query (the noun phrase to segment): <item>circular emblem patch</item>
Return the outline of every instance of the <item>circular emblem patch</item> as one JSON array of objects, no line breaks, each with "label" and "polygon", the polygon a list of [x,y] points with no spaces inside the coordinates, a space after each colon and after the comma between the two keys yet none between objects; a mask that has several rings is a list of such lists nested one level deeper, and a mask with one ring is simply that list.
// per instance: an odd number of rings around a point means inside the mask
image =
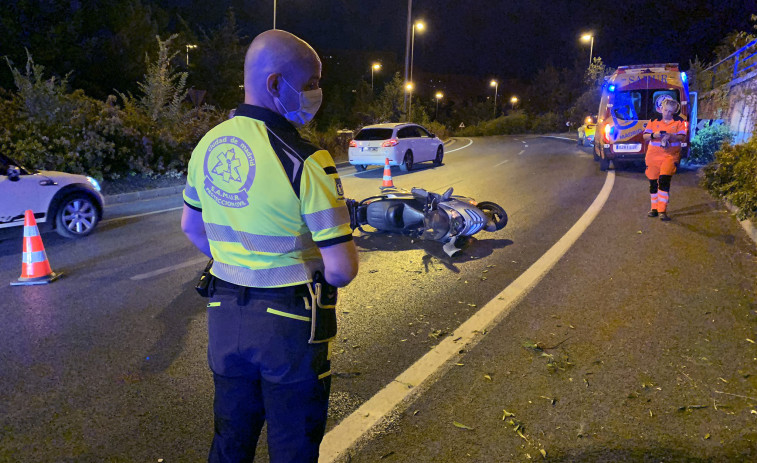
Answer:
[{"label": "circular emblem patch", "polygon": [[255,158],[249,146],[241,139],[231,136],[225,136],[216,139],[210,143],[205,155],[204,166],[205,181],[204,186],[205,192],[220,205],[225,207],[240,208],[248,205],[248,193],[255,177]]}]

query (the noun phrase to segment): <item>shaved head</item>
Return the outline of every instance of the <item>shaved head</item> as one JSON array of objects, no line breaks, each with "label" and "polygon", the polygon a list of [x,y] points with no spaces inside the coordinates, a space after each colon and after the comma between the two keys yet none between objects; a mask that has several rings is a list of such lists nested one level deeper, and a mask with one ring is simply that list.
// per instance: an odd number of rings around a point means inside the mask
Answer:
[{"label": "shaved head", "polygon": [[314,87],[318,88],[321,70],[321,62],[316,52],[308,43],[288,32],[280,30],[270,30],[260,34],[253,40],[246,53],[244,67],[244,77],[245,103],[265,107],[277,111],[273,101],[274,97],[278,98],[281,85],[281,77],[298,92]]}]

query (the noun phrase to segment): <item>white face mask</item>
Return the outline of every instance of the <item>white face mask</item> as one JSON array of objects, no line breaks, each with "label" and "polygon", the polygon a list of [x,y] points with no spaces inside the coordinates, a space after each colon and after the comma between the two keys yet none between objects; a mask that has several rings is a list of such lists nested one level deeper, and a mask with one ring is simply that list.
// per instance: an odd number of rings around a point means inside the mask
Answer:
[{"label": "white face mask", "polygon": [[282,76],[281,80],[299,96],[299,106],[296,110],[290,111],[286,108],[278,97],[274,97],[275,102],[280,106],[283,112],[282,115],[289,121],[298,126],[304,126],[313,119],[319,108],[322,102],[322,89],[309,90],[301,92],[297,92]]}]

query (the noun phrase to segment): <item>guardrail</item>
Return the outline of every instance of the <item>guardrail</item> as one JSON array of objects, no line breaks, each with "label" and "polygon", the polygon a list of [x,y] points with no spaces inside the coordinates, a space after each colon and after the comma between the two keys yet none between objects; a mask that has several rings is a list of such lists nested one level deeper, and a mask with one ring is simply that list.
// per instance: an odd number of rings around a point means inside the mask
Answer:
[{"label": "guardrail", "polygon": [[697,76],[697,80],[704,91],[711,90],[735,80],[739,77],[744,75],[757,64],[757,40],[753,40],[727,57],[716,63],[701,71],[701,76]]}]

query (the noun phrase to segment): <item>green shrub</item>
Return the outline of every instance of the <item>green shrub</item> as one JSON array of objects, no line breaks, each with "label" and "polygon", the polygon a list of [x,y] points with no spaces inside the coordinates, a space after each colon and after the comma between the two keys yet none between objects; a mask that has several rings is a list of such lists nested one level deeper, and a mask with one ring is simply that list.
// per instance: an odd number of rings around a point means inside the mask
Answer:
[{"label": "green shrub", "polygon": [[702,183],[712,194],[730,202],[739,209],[738,217],[742,220],[748,218],[757,219],[757,139],[754,138],[748,142],[743,144],[732,146],[725,143],[720,150],[715,153],[715,160],[705,168]]},{"label": "green shrub", "polygon": [[450,137],[451,131],[445,125],[441,123],[436,121],[428,122],[423,125],[431,132],[436,135],[439,139],[444,140]]},{"label": "green shrub", "polygon": [[712,125],[699,130],[692,139],[688,161],[697,164],[708,164],[715,159],[715,153],[722,148],[723,143],[730,143],[733,139],[733,135],[728,126],[724,125]]},{"label": "green shrub", "polygon": [[534,116],[530,120],[530,131],[536,133],[551,133],[563,131],[565,127],[565,119],[553,111],[546,113]]}]

